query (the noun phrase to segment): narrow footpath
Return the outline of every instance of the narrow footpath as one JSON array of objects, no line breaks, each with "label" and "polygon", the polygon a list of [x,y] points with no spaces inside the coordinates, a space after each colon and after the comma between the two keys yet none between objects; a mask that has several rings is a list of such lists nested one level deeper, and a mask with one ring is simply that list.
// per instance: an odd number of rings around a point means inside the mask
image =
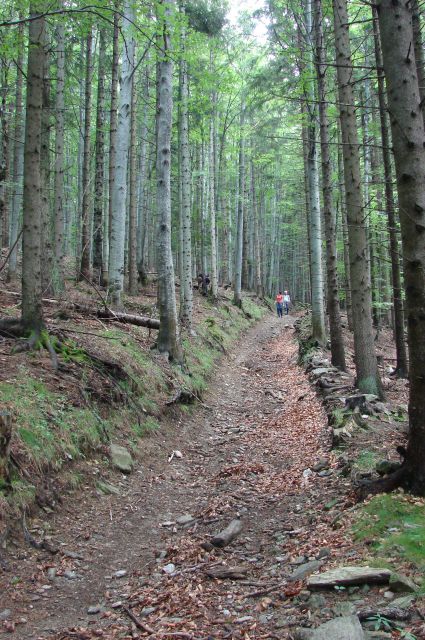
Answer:
[{"label": "narrow footpath", "polygon": [[[11,609],[16,626],[8,630],[8,637],[23,639],[112,638],[289,638],[292,625],[316,622],[309,609],[293,602],[303,589],[303,577],[335,560],[334,546],[341,555],[355,554],[351,541],[332,528],[335,513],[329,514],[323,506],[344,491],[342,479],[336,478],[331,469],[315,473],[309,469],[322,459],[329,459],[326,416],[297,361],[298,351],[290,316],[279,319],[269,315],[246,334],[219,367],[202,402],[182,419],[182,413],[172,410],[161,431],[148,437],[139,467],[129,478],[116,473],[109,478],[118,495],[102,495],[90,486],[73,494],[58,512],[46,517],[43,525],[60,550],[55,556],[27,547],[10,557],[0,607]],[[224,549],[205,550],[202,545],[236,518],[242,519],[241,535]],[[93,473],[98,471],[94,460]]]}]

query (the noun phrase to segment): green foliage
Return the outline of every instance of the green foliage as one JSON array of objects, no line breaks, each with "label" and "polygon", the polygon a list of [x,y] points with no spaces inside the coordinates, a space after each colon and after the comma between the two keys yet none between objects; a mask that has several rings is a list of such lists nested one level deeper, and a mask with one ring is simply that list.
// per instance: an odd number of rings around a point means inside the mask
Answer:
[{"label": "green foliage", "polygon": [[220,0],[190,0],[184,3],[185,11],[189,19],[189,25],[196,31],[211,36],[215,36],[219,34],[225,23],[228,6],[227,2]]},{"label": "green foliage", "polygon": [[369,503],[363,506],[353,526],[354,538],[360,541],[367,540],[372,541],[372,547],[379,558],[401,558],[418,566],[422,571],[425,567],[425,512],[423,500],[411,498],[402,494],[384,494],[373,497]]}]

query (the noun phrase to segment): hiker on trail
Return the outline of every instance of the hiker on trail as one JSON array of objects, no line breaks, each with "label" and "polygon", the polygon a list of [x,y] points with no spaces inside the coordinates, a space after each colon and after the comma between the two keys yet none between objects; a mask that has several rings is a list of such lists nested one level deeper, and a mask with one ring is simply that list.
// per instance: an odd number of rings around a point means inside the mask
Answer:
[{"label": "hiker on trail", "polygon": [[291,304],[291,300],[288,291],[284,291],[283,302],[284,308],[285,306],[285,312],[287,316],[289,313],[289,308]]},{"label": "hiker on trail", "polygon": [[210,279],[208,274],[202,275],[204,274],[200,274],[199,278],[200,277],[202,276],[201,287],[201,291],[202,295],[207,296],[208,294],[208,290],[210,282]]},{"label": "hiker on trail", "polygon": [[276,305],[277,313],[278,317],[282,318],[283,314],[283,304],[284,296],[283,296],[281,291],[280,290],[276,297]]}]

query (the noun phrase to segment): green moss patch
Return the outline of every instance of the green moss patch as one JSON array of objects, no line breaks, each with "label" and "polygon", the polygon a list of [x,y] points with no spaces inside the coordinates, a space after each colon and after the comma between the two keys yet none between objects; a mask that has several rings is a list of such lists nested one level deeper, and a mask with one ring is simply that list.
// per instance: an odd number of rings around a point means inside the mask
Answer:
[{"label": "green moss patch", "polygon": [[353,526],[354,537],[359,541],[367,541],[378,558],[397,561],[402,560],[411,563],[423,572],[425,568],[425,502],[421,499],[416,499],[397,492],[397,494],[385,494],[376,496],[363,506]]}]

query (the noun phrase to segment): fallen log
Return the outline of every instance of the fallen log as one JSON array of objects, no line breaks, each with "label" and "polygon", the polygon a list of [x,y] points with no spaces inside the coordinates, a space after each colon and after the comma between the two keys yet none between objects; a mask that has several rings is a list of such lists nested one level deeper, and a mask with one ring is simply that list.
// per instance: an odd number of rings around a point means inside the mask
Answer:
[{"label": "fallen log", "polygon": [[222,579],[241,580],[246,578],[247,574],[247,567],[217,567],[217,568],[205,570],[205,573],[208,577],[216,579]]},{"label": "fallen log", "polygon": [[230,523],[226,528],[214,536],[209,542],[215,547],[223,548],[229,544],[241,533],[242,529],[242,523],[240,519],[233,519]]},{"label": "fallen log", "polygon": [[126,324],[131,324],[137,326],[148,327],[146,328],[152,329],[159,330],[160,324],[160,320],[148,317],[131,314],[124,313],[120,312],[115,312],[108,309],[104,309],[102,310],[98,310],[96,314],[98,318],[103,319],[107,319]]}]

